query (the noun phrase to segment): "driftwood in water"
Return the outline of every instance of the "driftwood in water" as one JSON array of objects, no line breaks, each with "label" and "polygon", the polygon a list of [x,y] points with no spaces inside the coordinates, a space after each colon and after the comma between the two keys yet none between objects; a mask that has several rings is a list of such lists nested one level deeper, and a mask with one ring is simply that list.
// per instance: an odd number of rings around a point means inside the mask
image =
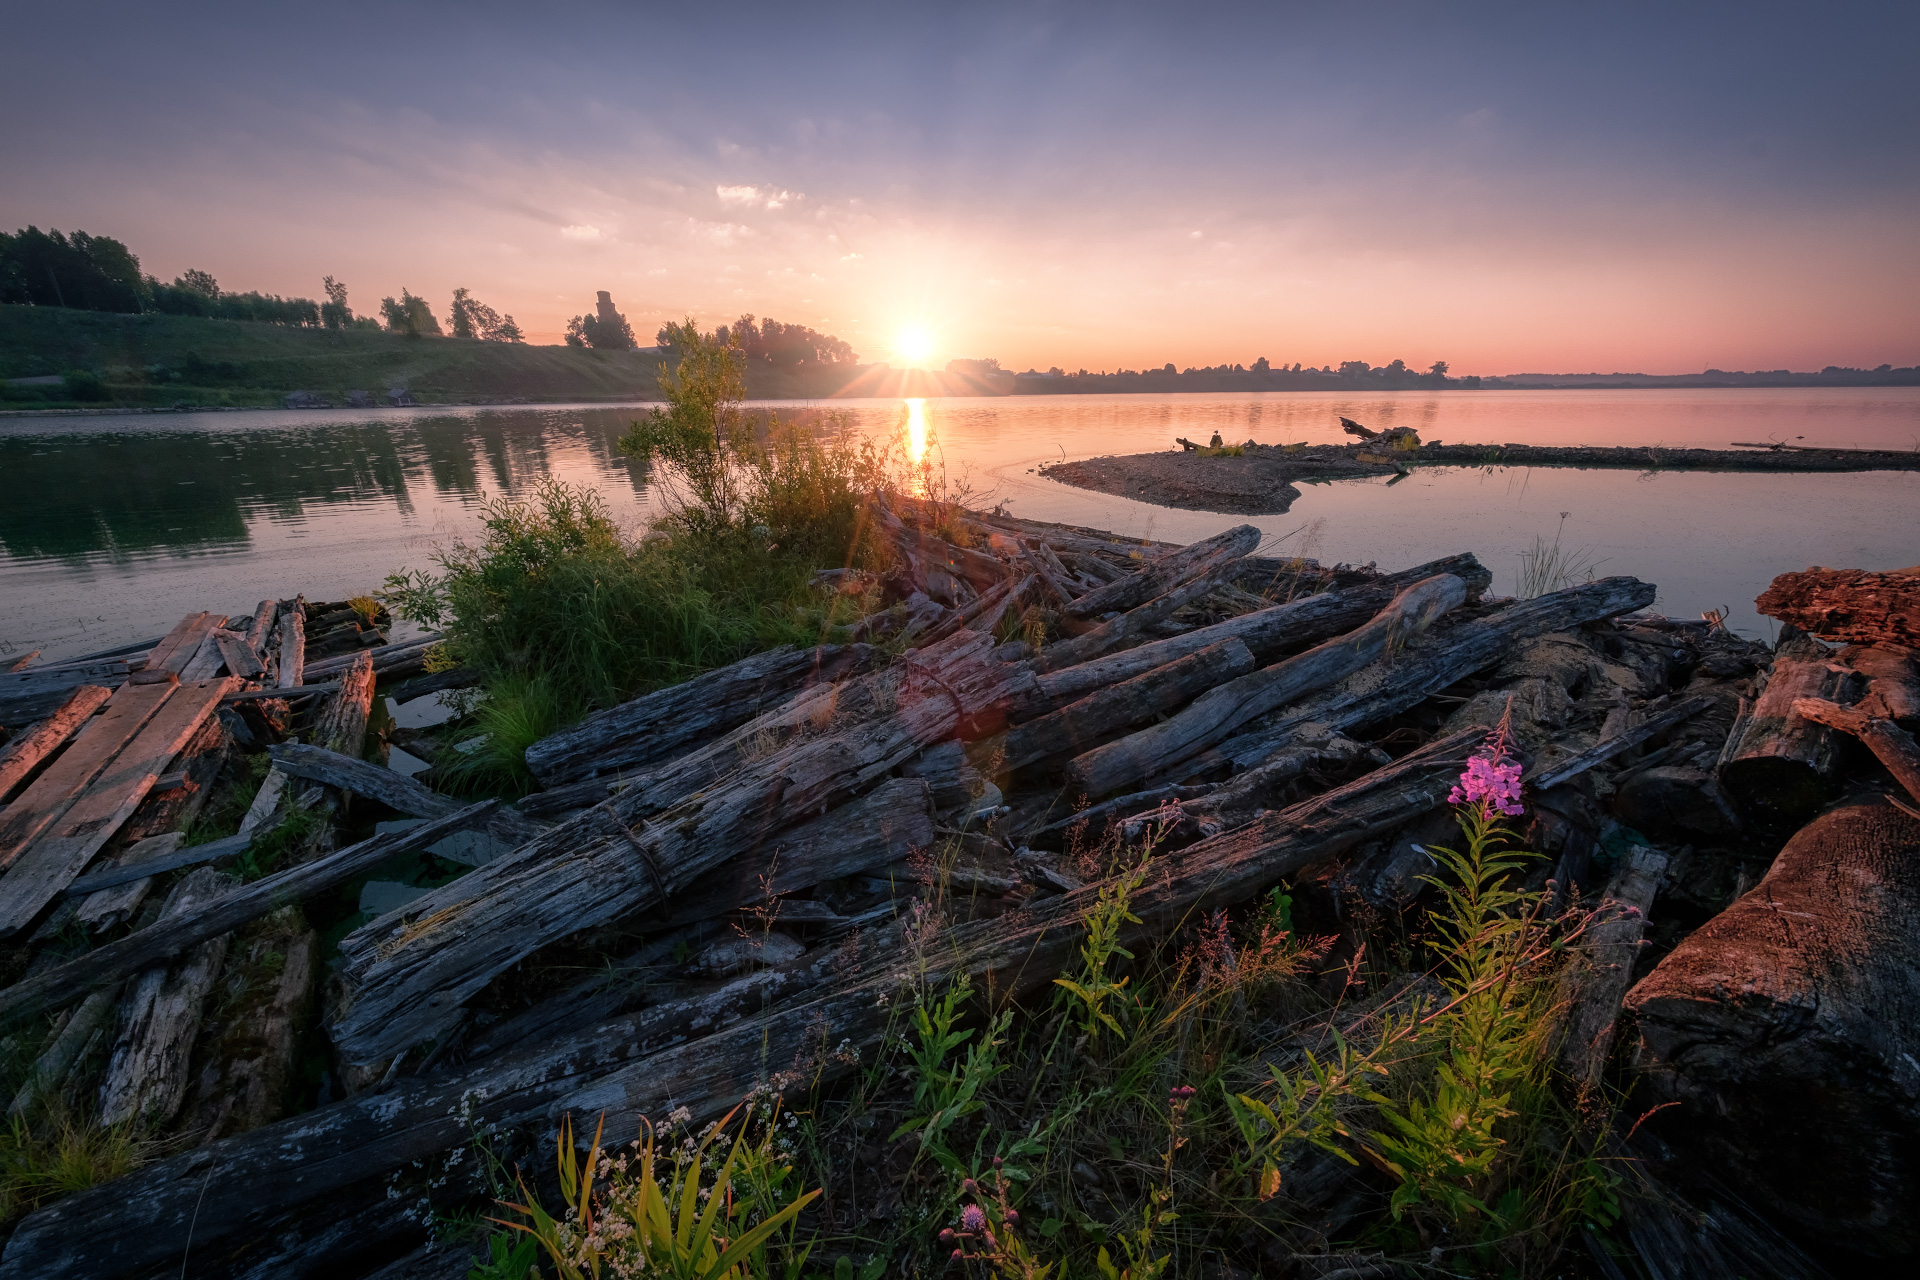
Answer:
[{"label": "driftwood in water", "polygon": [[231,677],[191,685],[157,686],[177,690],[54,823],[50,824],[0,879],[0,937],[28,928],[44,908],[58,897],[140,805],[159,776],[196,735],[218,705],[221,694],[233,683]]},{"label": "driftwood in water", "polygon": [[281,689],[294,689],[305,682],[305,613],[303,600],[297,599],[288,603],[281,614],[279,627],[280,643],[278,654],[278,684]]},{"label": "driftwood in water", "polygon": [[[277,773],[326,785],[378,802],[409,816],[432,819],[442,818],[462,809],[463,803],[434,791],[412,778],[367,761],[356,759],[315,746],[290,743],[268,749]],[[516,846],[548,829],[502,806],[491,815],[485,827],[500,840]]]},{"label": "driftwood in water", "polygon": [[0,1020],[29,1009],[58,1007],[87,991],[177,956],[188,949],[291,902],[297,902],[350,880],[401,854],[422,849],[450,835],[483,823],[497,802],[485,800],[444,818],[411,829],[379,835],[231,891],[177,920],[152,925],[0,990]]},{"label": "driftwood in water", "polygon": [[1920,951],[1911,922],[1920,911],[1920,821],[1879,798],[1850,802],[1824,813],[1790,839],[1758,886],[1678,945],[1625,999],[1639,1025],[1638,1066],[1656,1100],[1683,1103],[1650,1119],[1649,1127],[1693,1167],[1726,1183],[1767,1214],[1810,1237],[1869,1256],[1902,1256],[1920,1249],[1920,1220],[1910,1212],[1920,1179]]},{"label": "driftwood in water", "polygon": [[287,907],[270,915],[230,945],[218,1024],[212,1026],[211,1046],[201,1055],[207,1064],[193,1081],[191,1104],[179,1128],[201,1143],[261,1127],[284,1114],[291,1099],[297,1041],[307,1023],[315,984],[318,938],[294,907]]},{"label": "driftwood in water", "polygon": [[340,679],[340,687],[318,709],[310,735],[311,742],[321,748],[357,759],[362,752],[374,694],[375,677],[371,658],[365,651],[355,655]]},{"label": "driftwood in water", "polygon": [[1839,655],[1841,661],[1852,667],[1868,679],[1868,692],[1859,704],[1862,709],[1882,718],[1895,721],[1910,731],[1920,732],[1920,666],[1915,665],[1916,652],[1899,646],[1882,645],[1878,646],[1850,646]]},{"label": "driftwood in water", "polygon": [[853,681],[803,703],[789,723],[789,741],[743,763],[738,747],[723,739],[703,761],[682,761],[682,779],[731,767],[724,786],[681,792],[688,798],[636,827],[642,805],[663,800],[649,781],[628,804],[625,794],[344,938],[341,976],[349,997],[329,1031],[343,1059],[363,1068],[442,1035],[459,1020],[462,1003],[510,966],[561,938],[656,906],[725,860],[748,852],[795,822],[870,787],[927,745],[953,737],[978,737],[1002,727],[1007,704],[1031,690],[1032,674],[988,658],[992,638],[966,630],[884,672]]},{"label": "driftwood in water", "polygon": [[1134,676],[1228,638],[1240,638],[1263,664],[1363,625],[1393,600],[1400,590],[1437,575],[1450,574],[1467,583],[1471,599],[1490,584],[1491,576],[1472,555],[1463,553],[1354,586],[1303,597],[1074,666],[1042,673],[1038,681],[1044,707],[1060,705],[1103,687]]},{"label": "driftwood in water", "polygon": [[[170,1122],[187,1097],[189,1057],[200,1026],[203,1005],[220,972],[229,939],[222,933],[197,944],[178,963],[142,972],[129,983],[120,1006],[118,1025],[99,1099],[100,1120],[107,1125],[138,1121],[158,1126]],[[155,927],[160,928],[200,913],[230,887],[231,881],[221,873],[205,867],[188,875],[174,888]]]},{"label": "driftwood in water", "polygon": [[1560,785],[1617,756],[1714,705],[1713,699],[1696,695],[1656,713],[1641,723],[1603,741],[1556,766],[1529,782],[1535,789],[1544,790]]},{"label": "driftwood in water", "polygon": [[1794,714],[1812,722],[1850,734],[1863,742],[1916,802],[1920,802],[1920,749],[1912,735],[1890,720],[1873,715],[1858,708],[1809,699],[1798,699],[1791,705]]},{"label": "driftwood in water", "polygon": [[1856,700],[1861,682],[1856,672],[1833,661],[1825,647],[1801,635],[1781,641],[1766,688],[1757,700],[1739,745],[1721,769],[1721,786],[1749,811],[1801,819],[1815,812],[1826,799],[1839,755],[1839,741],[1833,731],[1794,714],[1793,704],[1801,698],[1849,704]]},{"label": "driftwood in water", "polygon": [[830,645],[808,650],[786,647],[762,653],[597,713],[526,748],[527,766],[544,786],[554,786],[604,774],[639,769],[671,757],[720,735],[815,683],[831,683],[871,669],[882,655],[870,645]]},{"label": "driftwood in water", "polygon": [[1664,852],[1636,845],[1627,850],[1618,869],[1604,890],[1596,917],[1586,930],[1575,966],[1565,985],[1571,1001],[1560,1057],[1563,1070],[1579,1087],[1590,1088],[1597,1084],[1609,1055],[1622,1000],[1630,987],[1649,912],[1670,860]]},{"label": "driftwood in water", "polygon": [[1466,585],[1459,579],[1444,574],[1408,588],[1365,626],[1276,664],[1214,688],[1170,719],[1077,757],[1068,769],[1073,781],[1089,796],[1103,795],[1168,768],[1221,741],[1257,717],[1343,679],[1403,646],[1439,617],[1466,601]]},{"label": "driftwood in water", "polygon": [[53,714],[25,733],[11,740],[0,753],[0,800],[4,800],[9,793],[104,705],[111,695],[111,689],[96,685],[80,685],[71,692]]},{"label": "driftwood in water", "polygon": [[[606,1109],[609,1141],[631,1138],[639,1118],[684,1103],[698,1122],[724,1114],[771,1068],[783,1084],[790,1065],[821,1085],[837,1079],[874,1051],[896,1016],[888,1004],[899,992],[899,958],[889,950],[837,976],[830,955],[762,1013],[765,999],[742,979],[747,996],[731,995],[733,1013],[707,1021],[713,1032],[685,1041],[690,1021],[658,1007],[615,1020],[575,1038],[495,1057],[455,1074],[397,1080],[394,1085],[143,1168],[107,1186],[74,1195],[22,1220],[0,1260],[0,1280],[23,1280],[58,1270],[101,1278],[132,1275],[177,1257],[190,1233],[197,1248],[213,1246],[266,1215],[328,1200],[359,1184],[377,1184],[395,1170],[467,1142],[476,1126],[545,1123],[562,1110],[588,1116]],[[1142,923],[1123,926],[1120,943],[1132,946],[1167,934],[1201,913],[1247,900],[1301,867],[1338,854],[1440,805],[1482,734],[1475,730],[1438,742],[1334,792],[1162,858],[1130,904]],[[943,937],[930,978],[938,985],[967,973],[1012,995],[1042,989],[1062,970],[1083,940],[1082,920],[1101,890],[1090,888],[1029,903],[1021,913],[954,926]]]},{"label": "driftwood in water", "polygon": [[1861,644],[1890,644],[1920,648],[1920,566],[1891,572],[1875,572],[1818,568],[1778,576],[1756,600],[1757,611],[1818,635]]},{"label": "driftwood in water", "polygon": [[1407,650],[1382,662],[1375,673],[1278,712],[1268,724],[1221,743],[1217,752],[1240,769],[1252,768],[1298,735],[1333,730],[1351,734],[1406,711],[1429,697],[1509,656],[1517,642],[1538,635],[1565,630],[1650,605],[1657,591],[1653,585],[1619,575],[1506,606],[1492,614],[1416,640]]},{"label": "driftwood in water", "polygon": [[1089,695],[1049,714],[1017,726],[1006,734],[1000,768],[1016,770],[1053,758],[1076,753],[1118,731],[1177,708],[1206,691],[1245,674],[1256,665],[1244,642],[1231,638]]},{"label": "driftwood in water", "polygon": [[1077,597],[1065,609],[1074,618],[1094,618],[1108,612],[1130,610],[1168,592],[1217,564],[1221,558],[1232,559],[1250,554],[1262,538],[1256,526],[1242,525],[1160,556],[1130,575]]}]

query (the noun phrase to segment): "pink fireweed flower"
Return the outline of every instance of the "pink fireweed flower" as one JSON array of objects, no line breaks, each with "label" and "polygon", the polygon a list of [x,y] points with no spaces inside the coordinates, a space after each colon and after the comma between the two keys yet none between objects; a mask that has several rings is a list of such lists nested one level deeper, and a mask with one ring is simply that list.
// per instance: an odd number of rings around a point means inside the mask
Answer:
[{"label": "pink fireweed flower", "polygon": [[1492,754],[1479,754],[1470,759],[1459,783],[1450,791],[1449,802],[1456,805],[1484,804],[1502,815],[1517,816],[1523,813],[1521,798],[1521,766]]},{"label": "pink fireweed flower", "polygon": [[962,1230],[972,1233],[979,1233],[985,1228],[986,1222],[983,1210],[978,1205],[968,1205],[963,1210],[961,1217]]}]

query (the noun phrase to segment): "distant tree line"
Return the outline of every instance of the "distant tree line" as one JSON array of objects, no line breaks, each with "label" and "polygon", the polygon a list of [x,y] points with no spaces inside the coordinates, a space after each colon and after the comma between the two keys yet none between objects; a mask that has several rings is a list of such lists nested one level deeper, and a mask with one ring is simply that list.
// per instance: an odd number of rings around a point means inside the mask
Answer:
[{"label": "distant tree line", "polygon": [[[729,343],[740,350],[749,360],[763,362],[781,369],[790,369],[811,364],[851,364],[857,362],[857,354],[847,342],[800,324],[784,324],[771,318],[759,321],[751,314],[744,314],[732,324],[717,326],[716,337],[724,344]],[[660,342],[666,346],[668,329],[662,328]]]},{"label": "distant tree line", "polygon": [[1479,387],[1479,377],[1449,377],[1447,361],[1436,361],[1424,373],[1397,359],[1380,368],[1358,360],[1316,368],[1296,362],[1275,364],[1263,356],[1248,364],[1227,361],[1215,366],[1191,366],[1179,370],[1171,361],[1158,368],[1090,372],[1084,368],[1072,372],[1056,366],[1043,373],[1033,369],[1017,375],[1022,390],[1046,390],[1040,383],[1062,380],[1078,384],[1071,389],[1092,389],[1094,384],[1114,388],[1140,384],[1141,389],[1179,390],[1182,383],[1218,384],[1224,378],[1235,387],[1277,389],[1348,388],[1397,389]]},{"label": "distant tree line", "polygon": [[[190,269],[167,284],[141,272],[139,259],[119,240],[77,231],[68,236],[57,230],[43,232],[32,225],[12,234],[0,233],[0,302],[118,313],[158,313],[327,329],[381,328],[381,320],[355,316],[348,303],[346,286],[329,275],[322,281],[326,302],[305,298],[223,290],[210,272]],[[502,316],[461,289],[455,289],[451,310],[453,337],[521,343],[525,339],[511,316]],[[442,334],[427,303],[403,288],[401,299],[384,298],[380,310],[389,330],[415,336]]]}]

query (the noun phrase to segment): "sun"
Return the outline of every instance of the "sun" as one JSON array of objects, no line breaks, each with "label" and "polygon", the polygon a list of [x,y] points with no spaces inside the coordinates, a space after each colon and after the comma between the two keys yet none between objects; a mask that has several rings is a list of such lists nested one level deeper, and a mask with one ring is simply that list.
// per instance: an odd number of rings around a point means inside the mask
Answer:
[{"label": "sun", "polygon": [[894,344],[894,353],[911,367],[922,367],[930,361],[933,353],[933,339],[927,331],[918,327],[908,327],[898,332]]}]

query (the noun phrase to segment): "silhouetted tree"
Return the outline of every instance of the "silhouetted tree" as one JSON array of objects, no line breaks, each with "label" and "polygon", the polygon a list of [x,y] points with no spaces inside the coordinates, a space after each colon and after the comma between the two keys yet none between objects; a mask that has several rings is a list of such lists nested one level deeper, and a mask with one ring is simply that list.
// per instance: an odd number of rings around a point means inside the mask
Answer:
[{"label": "silhouetted tree", "polygon": [[489,341],[522,342],[524,338],[519,328],[510,315],[503,317],[497,311],[473,298],[466,288],[455,288],[450,313],[450,328],[453,337]]},{"label": "silhouetted tree", "polygon": [[142,311],[147,292],[139,267],[139,261],[121,241],[77,231],[68,237],[57,230],[42,232],[32,225],[11,235],[0,234],[0,302],[117,312]]},{"label": "silhouetted tree", "polygon": [[382,299],[381,311],[389,331],[404,334],[410,337],[441,336],[442,332],[426,301],[414,295],[403,287],[401,299],[397,301],[390,296]]},{"label": "silhouetted tree", "polygon": [[353,323],[354,318],[348,304],[346,286],[327,275],[323,280],[323,289],[328,300],[321,305],[322,324],[330,329],[346,328]]}]

